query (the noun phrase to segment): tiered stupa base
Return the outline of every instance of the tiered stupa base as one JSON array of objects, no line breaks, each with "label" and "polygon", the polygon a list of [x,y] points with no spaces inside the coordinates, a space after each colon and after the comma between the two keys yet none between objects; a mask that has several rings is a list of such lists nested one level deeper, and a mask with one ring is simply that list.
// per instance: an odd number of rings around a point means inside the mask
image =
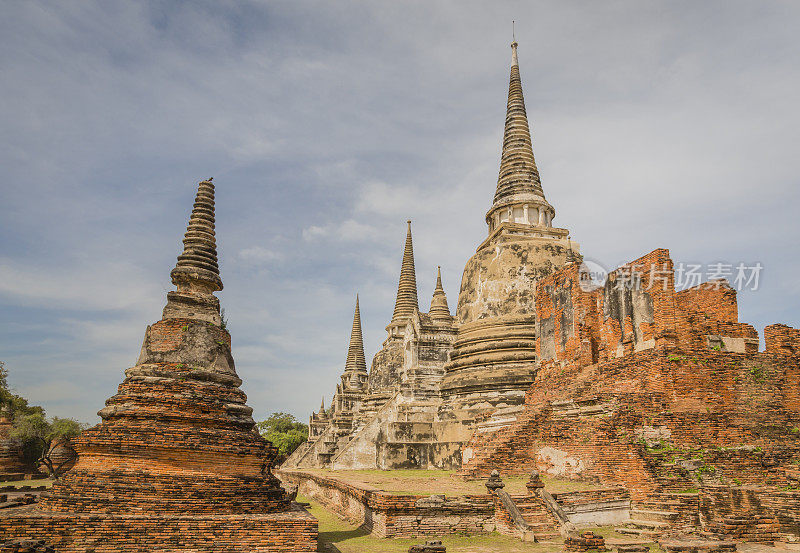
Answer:
[{"label": "tiered stupa base", "polygon": [[457,418],[470,418],[502,408],[524,404],[524,393],[534,381],[536,357],[535,349],[536,329],[534,316],[519,316],[486,319],[462,325],[447,366],[448,374],[442,386],[442,393],[446,409],[458,413]]},{"label": "tiered stupa base", "polygon": [[[139,364],[125,372],[127,377],[101,412],[104,422],[83,433],[74,443],[80,455],[75,467],[43,495],[39,505],[4,511],[0,517],[0,534],[14,539],[44,539],[59,552],[220,551],[241,552],[316,551],[317,520],[289,500],[277,479],[268,470],[274,451],[253,429],[253,422],[229,353],[229,335],[217,325],[194,319],[166,319],[148,327]],[[170,362],[177,356],[187,362]]]},{"label": "tiered stupa base", "polygon": [[43,539],[60,553],[113,553],[170,552],[267,553],[312,552],[317,550],[317,520],[305,510],[295,505],[291,510],[277,513],[222,515],[207,514],[201,515],[157,514],[109,514],[45,512],[33,506],[7,510],[0,515],[0,534],[6,539]]}]

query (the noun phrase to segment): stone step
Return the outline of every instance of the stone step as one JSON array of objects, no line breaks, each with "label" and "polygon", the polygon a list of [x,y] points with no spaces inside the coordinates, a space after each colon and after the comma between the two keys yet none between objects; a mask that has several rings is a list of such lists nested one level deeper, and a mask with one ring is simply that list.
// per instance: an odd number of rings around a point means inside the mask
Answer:
[{"label": "stone step", "polygon": [[538,531],[555,531],[554,526],[551,522],[547,521],[535,521],[533,522],[528,522],[528,524],[533,530]]},{"label": "stone step", "polygon": [[659,534],[659,532],[637,528],[621,527],[615,527],[615,530],[617,533],[635,536],[642,538],[648,538],[657,537]]},{"label": "stone step", "polygon": [[643,529],[656,530],[662,529],[669,528],[670,524],[666,522],[662,522],[653,520],[631,519],[626,524],[626,526],[631,527]]},{"label": "stone step", "polygon": [[671,522],[678,518],[680,513],[673,511],[651,510],[645,509],[634,508],[630,510],[630,517],[635,520],[649,520],[667,523]]},{"label": "stone step", "polygon": [[522,500],[515,500],[515,503],[519,509],[523,509],[541,511],[547,510],[543,503],[539,502],[534,502]]},{"label": "stone step", "polygon": [[633,518],[624,524],[627,526],[632,526],[635,528],[649,528],[653,530],[656,530],[660,528],[669,528],[669,523],[656,520],[637,519]]},{"label": "stone step", "polygon": [[690,507],[690,504],[683,503],[678,501],[646,501],[642,502],[637,502],[633,507],[634,509],[647,510],[678,511]]},{"label": "stone step", "polygon": [[552,525],[552,521],[548,517],[530,516],[523,513],[522,518],[530,525],[537,524],[541,524]]}]

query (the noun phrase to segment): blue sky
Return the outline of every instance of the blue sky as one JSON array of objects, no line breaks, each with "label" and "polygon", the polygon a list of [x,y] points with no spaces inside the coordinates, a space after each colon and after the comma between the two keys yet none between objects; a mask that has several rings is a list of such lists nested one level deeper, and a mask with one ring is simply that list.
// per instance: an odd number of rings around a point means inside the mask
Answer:
[{"label": "blue sky", "polygon": [[407,219],[412,218],[421,306],[428,307],[438,265],[453,310],[464,263],[487,233],[483,220],[496,184],[508,81],[511,19],[515,19],[525,97],[545,194],[557,211],[555,225],[568,228],[586,256],[610,267],[665,246],[677,262],[762,262],[761,289],[740,294],[740,318],[758,328],[776,321],[800,327],[798,172],[800,72],[800,5],[794,2],[557,1],[528,2],[5,2],[0,9],[0,168],[0,360],[5,361],[13,388],[51,413],[91,422],[138,354],[145,326],[159,319],[198,180],[212,176],[217,187],[217,228],[224,290],[220,296],[229,318],[237,367],[257,419],[284,410],[305,418],[324,394],[329,399],[344,363],[355,295],[359,291],[368,359],[379,349],[392,312]]}]

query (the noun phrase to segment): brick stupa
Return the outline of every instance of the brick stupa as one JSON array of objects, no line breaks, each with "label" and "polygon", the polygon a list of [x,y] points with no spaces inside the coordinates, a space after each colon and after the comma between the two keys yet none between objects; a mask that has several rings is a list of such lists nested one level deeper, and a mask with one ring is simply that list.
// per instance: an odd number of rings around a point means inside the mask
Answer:
[{"label": "brick stupa", "polygon": [[168,293],[162,320],[148,327],[137,363],[126,371],[126,378],[100,412],[103,422],[83,433],[74,443],[79,456],[76,466],[28,513],[0,519],[0,529],[16,537],[45,538],[60,551],[153,551],[316,551],[317,524],[312,516],[291,502],[270,469],[276,450],[258,434],[231,355],[231,340],[220,315],[220,303],[213,293],[222,290],[215,243],[214,188],[211,179],[200,183],[184,241],[184,250],[170,276],[177,289]]}]

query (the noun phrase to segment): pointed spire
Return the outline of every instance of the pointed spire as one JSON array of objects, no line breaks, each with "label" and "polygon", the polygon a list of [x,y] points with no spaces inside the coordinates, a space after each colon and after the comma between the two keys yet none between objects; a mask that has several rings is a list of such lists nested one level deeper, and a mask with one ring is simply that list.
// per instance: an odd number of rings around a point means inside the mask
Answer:
[{"label": "pointed spire", "polygon": [[569,263],[579,263],[582,261],[582,257],[574,251],[572,245],[571,240],[571,236],[569,235],[567,236],[568,244],[568,250],[566,260]]},{"label": "pointed spire", "polygon": [[319,419],[324,419],[328,416],[325,410],[324,401],[324,396],[323,396],[319,412],[317,414]]},{"label": "pointed spire", "polygon": [[411,228],[411,220],[407,220],[407,233],[396,302],[391,323],[395,323],[410,317],[418,305],[417,289],[414,262],[412,237]]},{"label": "pointed spire", "polygon": [[433,295],[429,312],[430,317],[435,320],[449,320],[451,317],[445,293],[442,286],[441,275],[441,270],[439,266],[437,269],[437,280],[435,289]]},{"label": "pointed spire", "polygon": [[345,366],[345,374],[356,372],[360,373],[367,374],[361,325],[361,320],[358,295],[357,294],[355,310],[348,353]]},{"label": "pointed spire", "polygon": [[494,199],[494,206],[503,203],[517,195],[536,196],[544,198],[539,175],[534,158],[530,131],[525,106],[520,75],[517,52],[518,43],[514,41],[511,45],[512,51],[512,60],[503,145],[497,188]]},{"label": "pointed spire", "polygon": [[218,267],[215,234],[215,213],[214,186],[210,178],[199,183],[198,190],[193,208],[183,242],[184,249],[171,273],[172,282],[181,290],[210,293],[224,289]]}]

